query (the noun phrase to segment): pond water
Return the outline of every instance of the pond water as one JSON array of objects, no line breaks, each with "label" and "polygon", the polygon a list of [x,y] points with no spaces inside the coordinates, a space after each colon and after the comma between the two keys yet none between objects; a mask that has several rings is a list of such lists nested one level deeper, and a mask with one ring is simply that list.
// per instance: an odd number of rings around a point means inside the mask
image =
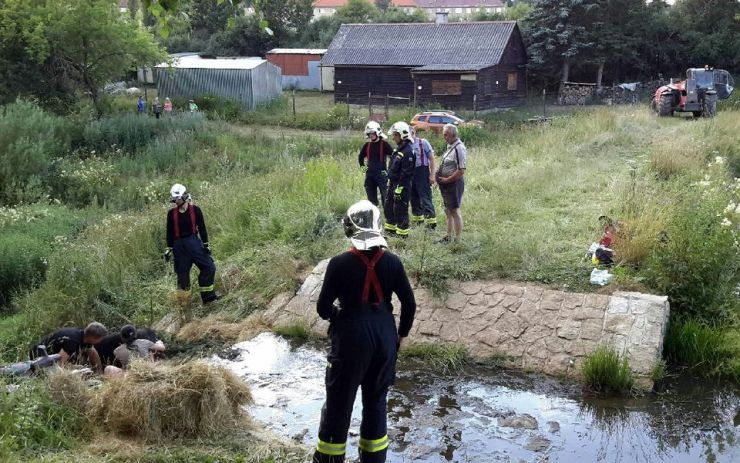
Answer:
[{"label": "pond water", "polygon": [[[580,385],[542,376],[489,367],[476,366],[456,375],[437,375],[416,361],[401,361],[396,384],[389,395],[389,436],[391,440],[387,462],[664,462],[740,462],[740,392],[735,386],[714,384],[685,378],[664,381],[663,391],[636,398],[589,398]],[[320,412],[324,397],[323,381],[326,362],[321,346],[297,345],[271,333],[264,333],[251,340],[236,344],[228,355],[212,357],[212,361],[235,372],[251,386],[255,401],[249,413],[269,429],[311,447],[315,445]],[[348,443],[348,462],[357,457],[360,409],[359,396],[354,410]]]}]

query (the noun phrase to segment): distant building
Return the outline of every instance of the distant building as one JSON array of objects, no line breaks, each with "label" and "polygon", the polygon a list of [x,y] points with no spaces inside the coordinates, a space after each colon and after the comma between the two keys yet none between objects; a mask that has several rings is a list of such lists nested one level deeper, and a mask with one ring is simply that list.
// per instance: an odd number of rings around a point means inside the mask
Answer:
[{"label": "distant building", "polygon": [[[479,108],[507,107],[523,104],[526,97],[526,73],[527,55],[518,26],[513,20],[492,22],[422,23],[406,24],[350,24],[342,25],[321,61],[321,66],[334,66],[335,101],[357,104],[367,104],[371,94],[402,98],[421,104],[438,103],[447,108]],[[398,37],[403,37],[404,47],[398,47]]]},{"label": "distant building", "polygon": [[322,69],[319,64],[327,49],[308,49],[286,48],[277,48],[271,50],[266,53],[266,59],[273,64],[281,68],[282,72],[282,83],[283,89],[293,88],[304,90],[325,90],[322,86]]},{"label": "distant building", "polygon": [[[344,6],[348,3],[348,0],[315,0],[313,7],[314,13],[313,18],[316,19],[325,16],[330,16],[336,13],[336,10]],[[416,0],[392,0],[391,5],[400,9],[408,13],[412,13],[417,8],[417,4]],[[370,1],[369,1],[369,3],[375,3]]]},{"label": "distant building", "polygon": [[168,97],[178,97],[191,98],[207,95],[212,95],[222,98],[241,102],[246,109],[253,109],[282,95],[281,69],[264,59],[247,57],[225,58],[204,58],[197,55],[174,56],[171,63],[164,63],[155,67],[155,77],[158,94],[161,98]]},{"label": "distant building", "polygon": [[505,5],[504,0],[414,0],[419,8],[423,9],[427,14],[430,19],[435,19],[437,12],[446,12],[450,17],[469,18],[479,11],[483,11],[487,13],[498,13],[503,12]]}]

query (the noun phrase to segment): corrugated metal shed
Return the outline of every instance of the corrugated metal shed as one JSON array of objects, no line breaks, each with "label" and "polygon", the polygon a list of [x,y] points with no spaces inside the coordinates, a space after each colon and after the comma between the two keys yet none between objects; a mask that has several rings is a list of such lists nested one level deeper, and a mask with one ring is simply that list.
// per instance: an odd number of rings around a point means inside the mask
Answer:
[{"label": "corrugated metal shed", "polygon": [[[506,46],[516,27],[516,21],[497,21],[493,22],[467,22],[438,24],[432,23],[398,24],[354,24],[342,25],[334,38],[322,60],[322,66],[404,66],[408,67],[427,66],[447,66],[458,71],[480,69],[498,64]],[[399,40],[403,41],[403,46],[399,46]]]},{"label": "corrugated metal shed", "polygon": [[282,89],[280,68],[260,58],[202,58],[196,55],[173,57],[172,63],[164,63],[156,66],[155,71],[158,94],[163,97],[182,97],[191,98],[208,94],[223,98],[242,102],[247,109],[253,109],[281,95]]}]

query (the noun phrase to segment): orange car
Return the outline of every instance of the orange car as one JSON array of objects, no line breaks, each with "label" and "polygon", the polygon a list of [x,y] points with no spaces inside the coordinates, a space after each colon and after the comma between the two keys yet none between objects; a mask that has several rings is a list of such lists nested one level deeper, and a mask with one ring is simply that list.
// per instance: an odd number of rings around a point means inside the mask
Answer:
[{"label": "orange car", "polygon": [[427,111],[416,114],[411,120],[410,125],[418,131],[424,131],[428,130],[441,135],[444,125],[450,123],[459,126],[470,126],[483,127],[483,122],[478,120],[466,121],[451,111]]}]

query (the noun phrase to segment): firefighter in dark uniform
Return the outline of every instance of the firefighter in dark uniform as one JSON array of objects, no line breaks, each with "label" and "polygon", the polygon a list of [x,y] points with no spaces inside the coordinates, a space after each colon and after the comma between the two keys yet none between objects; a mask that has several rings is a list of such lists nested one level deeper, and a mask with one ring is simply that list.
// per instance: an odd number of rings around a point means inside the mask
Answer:
[{"label": "firefighter in dark uniform", "polygon": [[212,258],[208,240],[208,235],[201,209],[197,206],[191,203],[189,194],[184,186],[176,183],[171,189],[171,201],[175,206],[167,213],[167,249],[164,255],[167,261],[174,253],[174,268],[177,275],[177,285],[180,290],[190,290],[190,271],[194,263],[200,269],[198,278],[202,302],[206,304],[219,299],[220,295],[215,292],[214,283],[216,268]]},{"label": "firefighter in dark uniform", "polygon": [[365,134],[368,140],[363,146],[359,153],[358,160],[361,168],[365,173],[365,180],[364,184],[368,200],[373,204],[378,206],[378,191],[380,194],[380,205],[385,203],[387,183],[387,158],[390,158],[393,150],[386,140],[386,135],[382,133],[380,125],[374,121],[369,121],[365,129]]},{"label": "firefighter in dark uniform", "polygon": [[415,165],[415,156],[410,128],[405,122],[397,122],[392,127],[390,132],[397,147],[393,152],[388,171],[388,187],[384,210],[386,221],[384,226],[387,232],[395,232],[398,237],[406,238],[409,233],[409,217],[408,210]]},{"label": "firefighter in dark uniform", "polygon": [[414,127],[410,127],[413,139],[413,146],[416,157],[414,175],[412,184],[410,201],[411,203],[411,221],[417,224],[424,224],[430,229],[435,229],[437,224],[436,213],[432,198],[432,187],[435,183],[435,176],[436,168],[433,148],[427,140],[416,136]]},{"label": "firefighter in dark uniform", "polygon": [[[317,304],[319,317],[330,321],[331,349],[329,353],[326,374],[326,401],[322,410],[318,445],[313,457],[313,463],[341,463],[345,461],[346,444],[353,406],[358,388],[362,388],[362,421],[360,429],[360,462],[365,463],[385,463],[388,445],[387,426],[387,395],[389,387],[394,381],[398,349],[411,328],[416,308],[414,295],[400,258],[385,250],[386,244],[380,230],[380,211],[368,201],[363,200],[350,207],[343,221],[346,236],[351,237],[352,249],[333,258],[329,262]],[[397,330],[391,303],[392,292],[396,294],[401,304],[400,324]]]}]

